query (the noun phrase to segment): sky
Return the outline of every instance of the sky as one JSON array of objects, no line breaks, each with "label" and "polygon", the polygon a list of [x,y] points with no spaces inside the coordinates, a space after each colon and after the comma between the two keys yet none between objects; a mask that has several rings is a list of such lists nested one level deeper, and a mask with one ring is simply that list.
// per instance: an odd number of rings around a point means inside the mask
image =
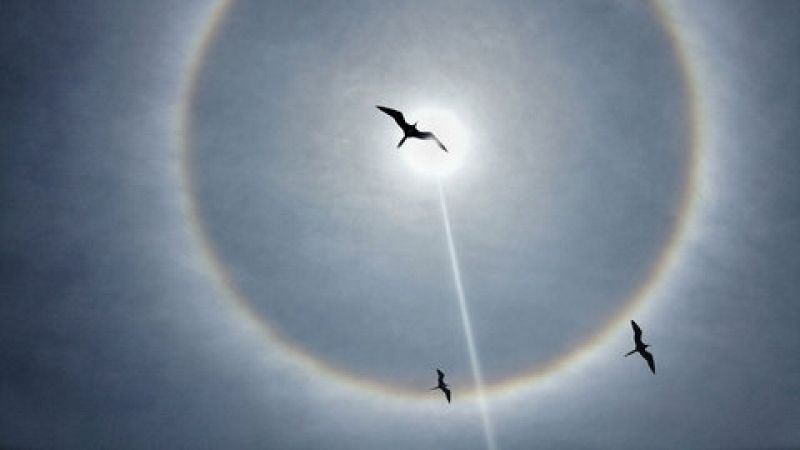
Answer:
[{"label": "sky", "polygon": [[[71,2],[5,2],[0,14],[0,247],[0,448],[542,449],[797,448],[800,444],[800,180],[800,77],[800,3],[791,1],[455,1],[401,2],[118,1],[79,0]],[[394,108],[441,137],[451,152],[444,154],[430,141],[396,145],[403,133],[375,104]],[[639,356],[623,357],[633,346],[630,319],[639,323],[657,363],[655,376]],[[417,154],[459,164],[439,178],[408,162]],[[433,387],[436,367],[443,370],[454,394],[450,404]],[[447,129],[436,117],[437,110],[460,123]]]}]

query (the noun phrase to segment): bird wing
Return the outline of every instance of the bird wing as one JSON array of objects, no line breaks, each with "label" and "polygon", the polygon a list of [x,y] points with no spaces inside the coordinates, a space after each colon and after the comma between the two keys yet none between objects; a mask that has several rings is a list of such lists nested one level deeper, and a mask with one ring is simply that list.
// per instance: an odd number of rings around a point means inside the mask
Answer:
[{"label": "bird wing", "polygon": [[635,321],[631,320],[631,324],[634,331],[634,339],[637,344],[642,342],[641,341],[642,332],[641,328],[637,325]]},{"label": "bird wing", "polygon": [[403,116],[402,112],[387,107],[376,105],[376,107],[380,110],[393,118],[398,125],[404,130],[408,125]]},{"label": "bird wing", "polygon": [[450,389],[446,388],[442,388],[443,392],[444,391],[446,398],[449,404],[451,401],[451,393]]},{"label": "bird wing", "polygon": [[444,377],[444,373],[440,370],[438,369],[436,369],[438,376],[438,382],[439,384],[443,384]]},{"label": "bird wing", "polygon": [[654,375],[655,373],[655,365],[654,358],[652,354],[646,350],[642,350],[640,353],[642,356],[647,362],[649,367],[653,373]]},{"label": "bird wing", "polygon": [[438,138],[431,132],[420,132],[416,137],[420,138],[421,139],[432,139],[436,141],[438,145],[443,151],[448,152],[446,148]]}]

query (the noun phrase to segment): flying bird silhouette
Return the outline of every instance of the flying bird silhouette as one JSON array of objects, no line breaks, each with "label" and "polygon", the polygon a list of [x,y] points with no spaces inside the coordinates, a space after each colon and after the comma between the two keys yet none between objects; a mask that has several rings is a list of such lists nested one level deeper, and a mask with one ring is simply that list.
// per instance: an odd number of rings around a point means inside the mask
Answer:
[{"label": "flying bird silhouette", "polygon": [[641,339],[642,333],[641,328],[637,325],[635,321],[631,320],[631,324],[634,332],[635,349],[631,351],[624,355],[626,357],[632,354],[637,352],[646,360],[651,371],[655,374],[655,366],[654,359],[652,354],[645,349],[651,345],[643,343]]},{"label": "flying bird silhouette", "polygon": [[401,147],[407,138],[416,138],[425,140],[432,139],[436,141],[438,145],[443,151],[448,152],[446,148],[438,138],[431,132],[421,131],[416,128],[417,123],[416,121],[413,125],[406,122],[402,112],[387,107],[376,105],[377,108],[388,115],[391,116],[402,130],[404,134],[403,138],[398,143],[397,148]]},{"label": "flying bird silhouette", "polygon": [[448,385],[444,381],[444,374],[440,369],[436,369],[438,376],[438,383],[436,387],[431,388],[431,390],[440,389],[443,391],[449,404],[451,400],[451,392],[449,388],[448,390]]}]

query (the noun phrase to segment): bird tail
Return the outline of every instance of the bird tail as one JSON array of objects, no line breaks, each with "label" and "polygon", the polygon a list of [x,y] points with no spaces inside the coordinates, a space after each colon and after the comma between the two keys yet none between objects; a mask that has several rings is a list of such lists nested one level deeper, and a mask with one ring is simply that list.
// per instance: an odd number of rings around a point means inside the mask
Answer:
[{"label": "bird tail", "polygon": [[407,138],[407,136],[404,136],[399,142],[397,145],[397,148],[400,148]]},{"label": "bird tail", "polygon": [[635,348],[634,350],[633,350],[629,352],[624,355],[626,357],[631,355],[637,351]]}]

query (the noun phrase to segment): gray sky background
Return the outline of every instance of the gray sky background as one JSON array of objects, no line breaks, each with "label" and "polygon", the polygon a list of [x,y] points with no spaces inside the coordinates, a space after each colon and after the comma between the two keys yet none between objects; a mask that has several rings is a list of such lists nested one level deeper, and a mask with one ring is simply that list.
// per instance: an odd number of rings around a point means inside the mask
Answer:
[{"label": "gray sky background", "polygon": [[[0,445],[12,448],[485,448],[476,402],[458,398],[472,383],[434,179],[413,172],[394,148],[400,131],[374,107],[375,103],[409,111],[427,105],[448,108],[471,129],[462,168],[444,181],[453,231],[484,376],[490,384],[534,370],[585,343],[615,317],[655,263],[673,227],[687,169],[688,101],[670,42],[647,4],[636,2],[465,2],[309,4],[236,0],[207,51],[191,112],[191,166],[197,210],[215,254],[257,318],[280,338],[268,340],[230,299],[193,235],[183,202],[178,133],[181,89],[212,2],[5,2],[0,15],[0,181],[2,185],[0,329]],[[800,446],[800,306],[796,300],[800,287],[799,118],[800,2],[665,2],[692,56],[703,117],[704,143],[695,207],[672,264],[642,306],[585,356],[549,376],[488,400],[499,448],[788,448]],[[419,390],[420,398],[400,399],[346,382],[292,355],[289,347],[342,372],[398,388]],[[630,318],[640,323],[656,358],[658,375],[651,375],[640,357],[621,358],[631,344]],[[455,396],[451,406],[427,388],[435,382],[433,367],[445,368]]]}]

